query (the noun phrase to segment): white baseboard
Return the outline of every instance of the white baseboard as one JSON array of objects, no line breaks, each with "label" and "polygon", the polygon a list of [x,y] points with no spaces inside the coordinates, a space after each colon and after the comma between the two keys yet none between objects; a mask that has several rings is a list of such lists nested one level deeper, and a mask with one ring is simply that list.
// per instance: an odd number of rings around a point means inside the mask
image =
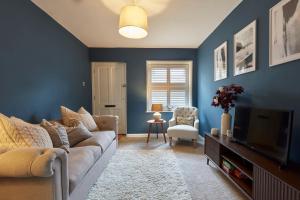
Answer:
[{"label": "white baseboard", "polygon": [[128,133],[127,132],[126,137],[146,137],[149,135],[146,133]]},{"label": "white baseboard", "polygon": [[[135,137],[147,137],[148,135],[148,133],[129,133],[131,134],[126,134],[126,137],[134,138]],[[203,136],[199,135],[199,140],[197,142],[200,144],[204,145],[205,139]],[[159,133],[159,136],[162,137],[162,135],[163,134]],[[157,133],[150,133],[154,135]],[[167,134],[166,132],[166,137],[168,138]]]}]

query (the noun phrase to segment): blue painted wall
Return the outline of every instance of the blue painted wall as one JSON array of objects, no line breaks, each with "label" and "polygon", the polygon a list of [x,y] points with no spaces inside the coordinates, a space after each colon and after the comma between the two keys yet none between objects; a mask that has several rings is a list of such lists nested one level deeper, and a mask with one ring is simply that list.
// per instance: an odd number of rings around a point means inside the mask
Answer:
[{"label": "blue painted wall", "polygon": [[[208,38],[198,49],[198,85],[199,89],[198,96],[198,104],[200,108],[200,120],[201,134],[208,131],[213,127],[220,127],[220,121],[221,109],[210,106],[212,98],[217,88],[221,86],[233,83],[239,84],[244,87],[246,92],[239,100],[240,103],[259,107],[263,107],[283,109],[291,109],[295,111],[291,153],[290,158],[294,161],[300,162],[300,91],[299,86],[300,60],[290,62],[270,68],[268,64],[269,46],[269,9],[279,2],[279,0],[270,0],[266,1],[256,0],[244,0],[223,22]],[[233,35],[257,18],[257,71],[233,77]],[[221,81],[213,82],[213,50],[226,40],[228,41],[228,50],[229,78]]]},{"label": "blue painted wall", "polygon": [[[128,48],[91,48],[90,51],[90,61],[106,61],[125,62],[127,66],[127,117],[128,133],[143,133],[147,132],[147,128],[146,121],[152,118],[152,113],[146,113],[146,60],[193,60],[194,65],[193,69],[194,69],[193,78],[194,82],[193,87],[193,105],[197,106],[197,90],[196,49],[150,49]],[[172,117],[172,113],[163,113],[162,117],[168,120]]]},{"label": "blue painted wall", "polygon": [[[82,105],[91,110],[91,94],[90,71],[88,52],[88,48],[67,31],[40,9],[31,2],[26,0],[0,0],[0,72],[0,112],[9,115],[15,115],[31,122],[38,122],[43,118],[59,119],[59,106],[63,104],[72,108],[77,109]],[[82,88],[82,81],[86,81],[87,86]]]}]

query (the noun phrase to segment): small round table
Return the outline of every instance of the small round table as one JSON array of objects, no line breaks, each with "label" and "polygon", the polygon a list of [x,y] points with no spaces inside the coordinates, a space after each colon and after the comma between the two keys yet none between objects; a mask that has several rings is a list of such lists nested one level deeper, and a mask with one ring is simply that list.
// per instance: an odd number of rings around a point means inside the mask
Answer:
[{"label": "small round table", "polygon": [[156,126],[156,131],[157,137],[158,139],[159,129],[159,125],[161,128],[161,130],[163,134],[165,143],[167,142],[166,139],[164,125],[166,122],[166,120],[161,119],[160,121],[150,120],[147,121],[148,125],[148,132],[147,143],[149,142],[150,134],[151,134],[151,130],[153,126]]}]

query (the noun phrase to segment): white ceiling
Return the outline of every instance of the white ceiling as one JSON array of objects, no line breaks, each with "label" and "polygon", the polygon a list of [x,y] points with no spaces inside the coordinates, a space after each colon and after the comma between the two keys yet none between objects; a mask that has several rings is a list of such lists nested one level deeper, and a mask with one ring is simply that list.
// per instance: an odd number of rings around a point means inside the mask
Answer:
[{"label": "white ceiling", "polygon": [[215,29],[226,17],[242,0],[136,0],[137,4],[143,7],[149,14],[148,22],[149,26],[148,35],[146,38],[138,40],[127,39],[119,35],[118,30],[118,17],[120,10],[123,6],[132,2],[132,0],[31,0],[38,6],[81,41],[89,47],[130,47],[153,48],[197,48]]}]

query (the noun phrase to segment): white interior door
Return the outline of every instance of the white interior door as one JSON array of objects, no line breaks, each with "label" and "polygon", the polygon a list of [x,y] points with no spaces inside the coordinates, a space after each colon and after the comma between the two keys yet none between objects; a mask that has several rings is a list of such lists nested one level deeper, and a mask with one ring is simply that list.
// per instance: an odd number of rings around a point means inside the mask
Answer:
[{"label": "white interior door", "polygon": [[100,62],[92,62],[92,77],[93,99],[93,113],[99,115],[115,115],[119,116],[119,134],[127,134],[127,109],[126,103],[127,99],[126,94],[126,63]]}]

